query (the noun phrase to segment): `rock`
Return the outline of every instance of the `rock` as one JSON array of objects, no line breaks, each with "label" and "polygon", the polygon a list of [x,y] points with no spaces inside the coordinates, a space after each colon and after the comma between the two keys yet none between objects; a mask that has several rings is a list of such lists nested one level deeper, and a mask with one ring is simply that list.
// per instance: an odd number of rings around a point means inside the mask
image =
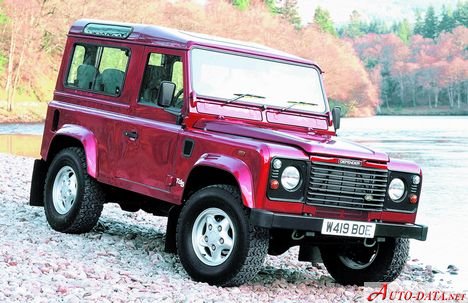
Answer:
[{"label": "rock", "polygon": [[344,295],[349,298],[355,297],[353,296],[356,295],[352,292],[347,290],[347,291],[344,292]]},{"label": "rock", "polygon": [[458,267],[457,267],[454,265],[448,265],[447,270],[450,271],[458,271],[459,270]]},{"label": "rock", "polygon": [[59,286],[57,290],[57,293],[64,294],[65,294],[69,291],[68,290],[65,286]]}]

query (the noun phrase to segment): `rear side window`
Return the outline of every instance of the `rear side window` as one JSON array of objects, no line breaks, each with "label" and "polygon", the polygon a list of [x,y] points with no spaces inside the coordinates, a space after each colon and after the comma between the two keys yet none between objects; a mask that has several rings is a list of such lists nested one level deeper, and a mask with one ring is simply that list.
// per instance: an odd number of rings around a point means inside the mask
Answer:
[{"label": "rear side window", "polygon": [[65,84],[68,87],[116,96],[120,95],[123,88],[130,53],[129,49],[94,45],[87,45],[77,44],[74,48],[73,54]]}]

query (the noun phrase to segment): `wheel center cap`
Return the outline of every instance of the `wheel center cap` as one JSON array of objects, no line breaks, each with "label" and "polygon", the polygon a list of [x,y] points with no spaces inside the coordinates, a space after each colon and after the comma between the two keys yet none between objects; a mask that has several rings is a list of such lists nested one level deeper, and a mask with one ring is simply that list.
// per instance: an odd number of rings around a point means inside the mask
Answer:
[{"label": "wheel center cap", "polygon": [[216,242],[219,237],[218,232],[217,233],[214,229],[210,231],[209,230],[207,234],[208,240],[208,241],[210,244]]}]

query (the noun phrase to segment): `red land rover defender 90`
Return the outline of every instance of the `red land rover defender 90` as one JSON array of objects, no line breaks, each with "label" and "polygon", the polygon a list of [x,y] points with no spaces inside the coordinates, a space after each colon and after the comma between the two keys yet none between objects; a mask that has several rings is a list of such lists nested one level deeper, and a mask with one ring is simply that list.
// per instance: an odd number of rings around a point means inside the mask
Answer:
[{"label": "red land rover defender 90", "polygon": [[178,253],[183,266],[193,279],[223,286],[239,285],[253,278],[262,266],[266,254],[280,255],[293,246],[300,246],[299,260],[316,262],[321,259],[336,281],[343,284],[362,284],[366,281],[392,281],[400,274],[408,256],[410,239],[426,240],[427,227],[415,224],[422,179],[421,169],[414,163],[390,159],[387,155],[336,137],[340,119],[340,108],[330,110],[321,79],[321,70],[315,63],[263,46],[154,26],[79,20],[70,28],[53,99],[49,104],[43,137],[40,160],[35,160],[30,205],[44,206],[46,218],[53,229],[67,233],[85,233],[94,227],[106,202],[116,202],[126,211],[142,210],[160,216],[167,216],[166,250]]}]

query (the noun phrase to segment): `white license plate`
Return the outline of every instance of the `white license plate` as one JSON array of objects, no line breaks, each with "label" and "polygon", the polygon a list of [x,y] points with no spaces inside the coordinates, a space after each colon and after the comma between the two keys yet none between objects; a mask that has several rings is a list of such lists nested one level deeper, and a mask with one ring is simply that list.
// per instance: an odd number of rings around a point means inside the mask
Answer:
[{"label": "white license plate", "polygon": [[374,236],[376,224],[374,223],[367,223],[351,221],[324,219],[323,222],[321,233],[327,235],[336,235],[341,236],[352,237],[373,238]]}]

